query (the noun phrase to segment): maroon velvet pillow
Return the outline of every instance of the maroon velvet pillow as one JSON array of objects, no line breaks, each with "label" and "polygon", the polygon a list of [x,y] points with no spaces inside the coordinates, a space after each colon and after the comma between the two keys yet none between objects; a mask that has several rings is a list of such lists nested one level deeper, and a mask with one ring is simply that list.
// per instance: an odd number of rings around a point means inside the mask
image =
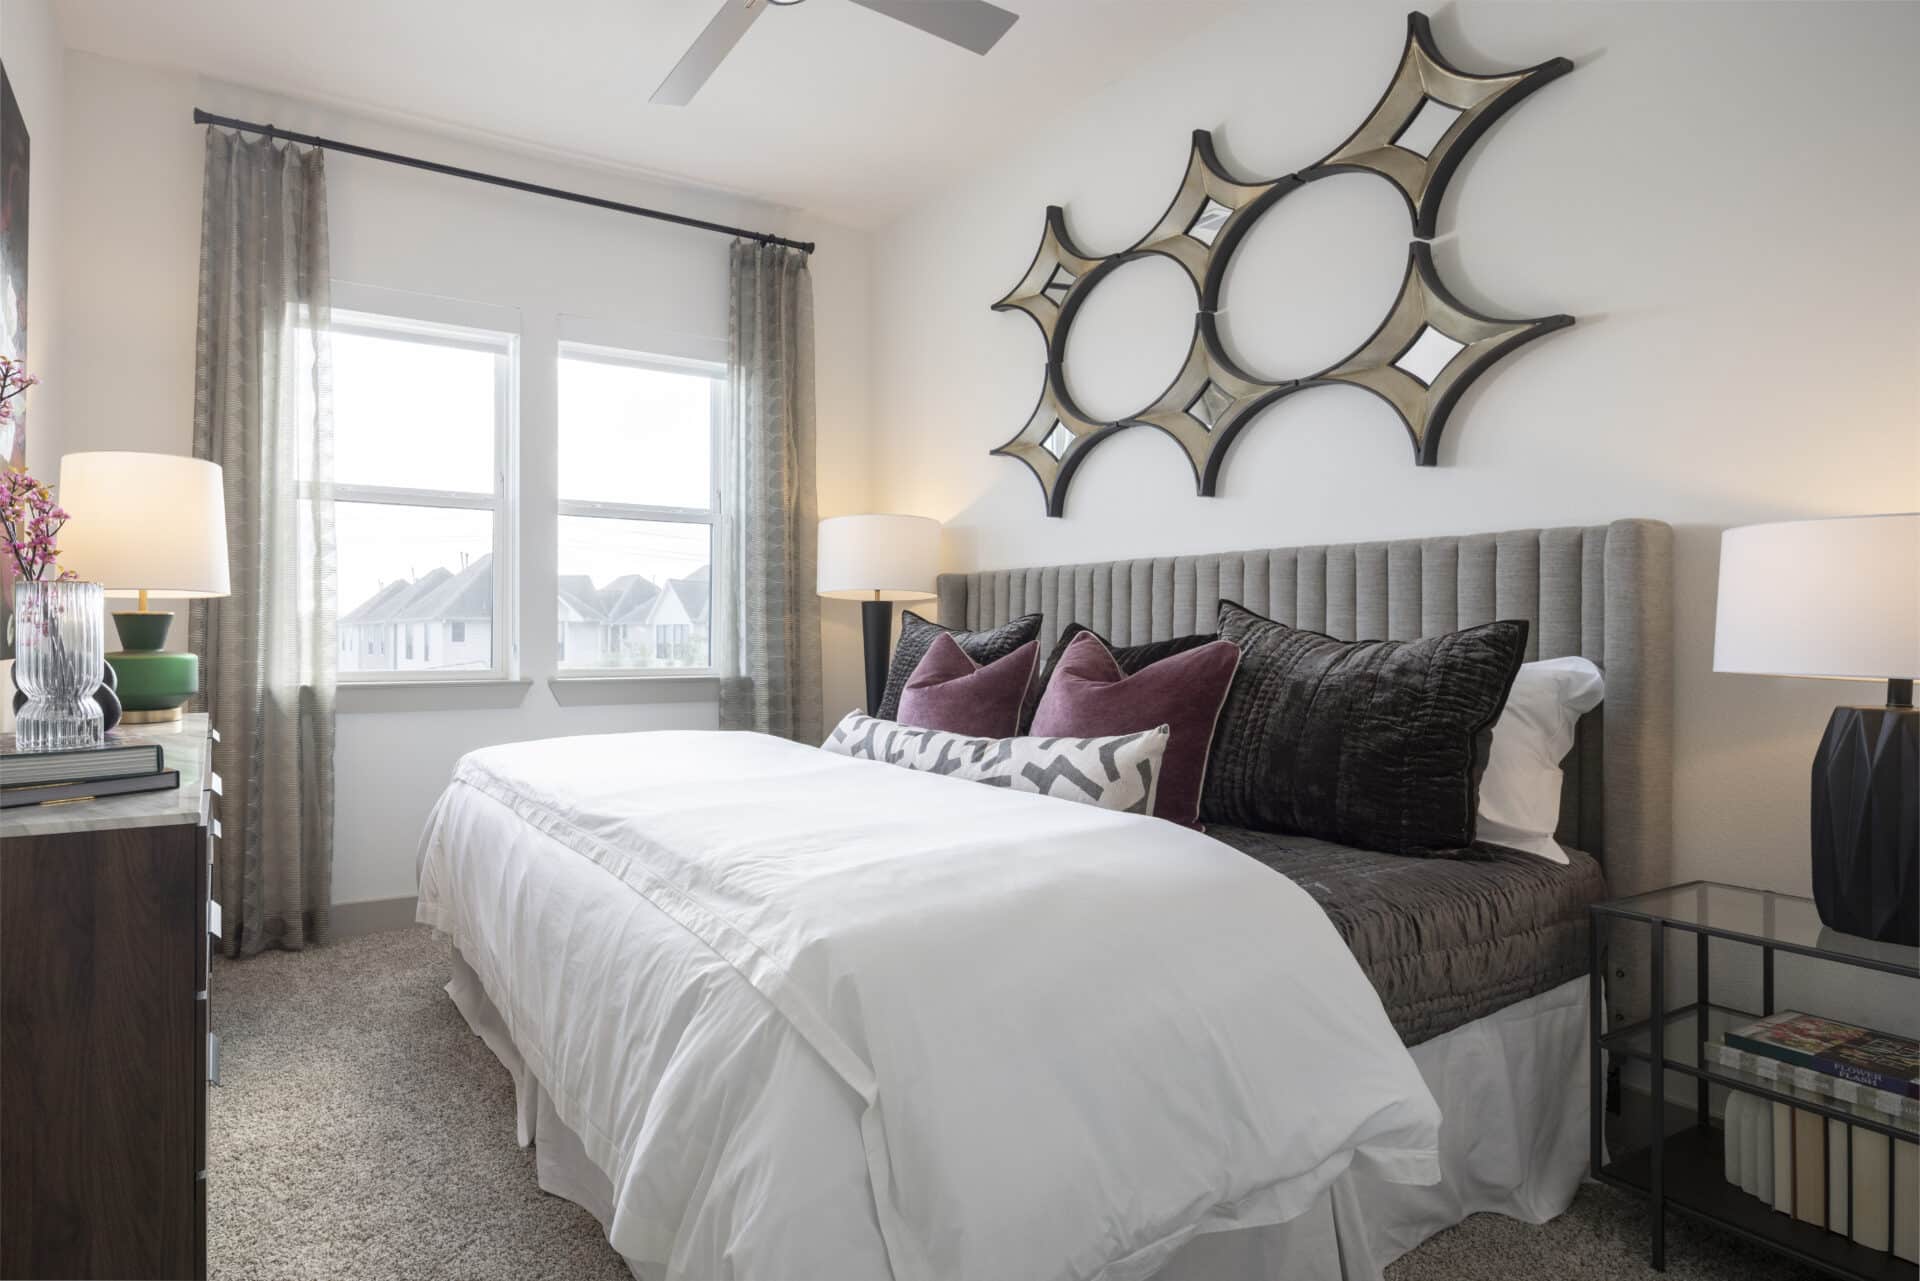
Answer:
[{"label": "maroon velvet pillow", "polygon": [[1074,636],[1048,682],[1029,732],[1036,737],[1097,737],[1134,733],[1164,725],[1171,729],[1154,809],[1155,816],[1199,829],[1199,807],[1215,726],[1241,657],[1238,647],[1227,641],[1210,642],[1154,662],[1131,675],[1125,674],[1108,648],[1090,631]]},{"label": "maroon velvet pillow", "polygon": [[1016,734],[1023,696],[1033,676],[1039,653],[1037,641],[1030,641],[985,666],[975,664],[947,632],[936,636],[901,691],[897,719],[899,724],[977,737],[1004,738]]}]

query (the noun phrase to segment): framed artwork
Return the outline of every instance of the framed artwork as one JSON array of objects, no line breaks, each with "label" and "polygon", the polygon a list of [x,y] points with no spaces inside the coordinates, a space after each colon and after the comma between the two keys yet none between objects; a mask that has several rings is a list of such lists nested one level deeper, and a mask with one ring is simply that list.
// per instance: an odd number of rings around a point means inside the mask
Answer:
[{"label": "framed artwork", "polygon": [[[27,353],[30,138],[9,78],[0,64],[0,352],[24,362]],[[0,427],[0,458],[15,469],[25,465],[25,410],[17,403],[10,423]]]},{"label": "framed artwork", "polygon": [[[0,352],[24,362],[27,354],[30,137],[4,65],[0,63]],[[0,426],[0,465],[19,470],[25,467],[26,412],[20,400],[15,400],[10,420]],[[0,558],[0,660],[13,657],[12,617],[13,579],[9,558]]]}]

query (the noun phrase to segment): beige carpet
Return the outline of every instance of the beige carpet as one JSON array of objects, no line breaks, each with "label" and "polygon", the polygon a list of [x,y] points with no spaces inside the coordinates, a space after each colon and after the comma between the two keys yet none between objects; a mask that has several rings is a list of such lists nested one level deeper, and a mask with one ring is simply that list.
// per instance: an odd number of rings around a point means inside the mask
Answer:
[{"label": "beige carpet", "polygon": [[[420,929],[371,936],[300,954],[274,953],[215,968],[213,1022],[222,1039],[224,1087],[211,1092],[209,1254],[215,1279],[513,1280],[620,1281],[630,1276],[587,1212],[537,1189],[532,1152],[516,1145],[511,1081],[444,996],[445,948]],[[1566,1215],[1540,1228],[1482,1214],[1437,1237],[1389,1269],[1390,1281],[1580,1281],[1661,1276],[1645,1266],[1646,1214],[1637,1199],[1589,1186]],[[1777,1281],[1805,1275],[1729,1238],[1675,1218],[1670,1225],[1668,1281]]]}]

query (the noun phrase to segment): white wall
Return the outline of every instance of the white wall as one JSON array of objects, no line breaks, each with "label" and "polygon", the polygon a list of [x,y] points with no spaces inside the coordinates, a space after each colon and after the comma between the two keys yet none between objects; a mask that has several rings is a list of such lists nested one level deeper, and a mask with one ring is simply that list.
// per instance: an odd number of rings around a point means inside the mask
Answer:
[{"label": "white wall", "polygon": [[[1036,482],[1017,461],[987,455],[1025,420],[1040,386],[1042,350],[1029,320],[987,309],[1027,268],[1048,203],[1064,204],[1077,239],[1093,253],[1127,245],[1160,215],[1186,163],[1189,129],[1212,128],[1228,159],[1251,176],[1291,172],[1330,150],[1371,110],[1402,49],[1404,4],[1256,4],[1056,118],[1033,121],[1032,142],[882,233],[873,252],[877,504],[947,520],[950,570],[1655,517],[1678,528],[1676,878],[1706,876],[1805,893],[1808,765],[1833,702],[1880,697],[1875,688],[1712,674],[1710,667],[1718,530],[1727,525],[1786,517],[1920,508],[1920,147],[1915,147],[1920,6],[1864,4],[1513,4],[1467,2],[1435,16],[1439,45],[1470,70],[1512,69],[1564,53],[1579,65],[1495,126],[1453,180],[1435,256],[1466,301],[1504,315],[1574,314],[1580,323],[1515,355],[1465,397],[1447,431],[1440,468],[1416,469],[1400,425],[1382,403],[1354,389],[1316,389],[1284,402],[1239,439],[1217,499],[1196,498],[1183,456],[1155,431],[1124,432],[1095,450],[1074,480],[1065,519],[1046,520]],[[1226,295],[1228,340],[1258,373],[1306,373],[1357,347],[1392,300],[1404,262],[1407,220],[1397,196],[1378,178],[1348,174],[1284,199],[1244,244]],[[1191,329],[1192,293],[1169,262],[1124,266],[1085,305],[1066,360],[1075,392],[1119,415],[1153,398],[1178,367]]]},{"label": "white wall", "polygon": [[[338,720],[335,901],[343,903],[411,895],[418,833],[457,756],[484,744],[559,734],[713,726],[712,686],[631,685],[595,691],[550,689],[558,636],[553,622],[555,445],[553,356],[559,328],[582,326],[653,350],[725,354],[726,238],[335,154],[327,157],[333,275],[357,284],[517,309],[521,327],[522,671],[532,686],[479,694],[344,691]],[[189,119],[194,106],[227,114],[815,240],[822,512],[860,510],[866,499],[865,238],[756,203],[498,151],[190,76],[72,52],[65,66],[71,184],[62,214],[76,254],[65,283],[64,338],[70,370],[64,449],[190,450],[203,134]],[[828,671],[830,703],[859,695],[859,653],[836,643]],[[838,614],[825,624],[831,638],[853,630]]]}]

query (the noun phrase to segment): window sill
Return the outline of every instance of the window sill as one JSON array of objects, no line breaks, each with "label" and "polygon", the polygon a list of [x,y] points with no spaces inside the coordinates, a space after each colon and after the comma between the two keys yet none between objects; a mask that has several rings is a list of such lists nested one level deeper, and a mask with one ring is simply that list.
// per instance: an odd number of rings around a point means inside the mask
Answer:
[{"label": "window sill", "polygon": [[534,682],[526,679],[482,678],[478,679],[413,679],[343,681],[336,684],[336,711],[346,714],[455,710],[482,710],[520,707]]},{"label": "window sill", "polygon": [[556,703],[565,706],[600,704],[683,703],[707,703],[717,700],[719,677],[711,673],[630,672],[608,673],[579,671],[558,673],[546,679]]}]

